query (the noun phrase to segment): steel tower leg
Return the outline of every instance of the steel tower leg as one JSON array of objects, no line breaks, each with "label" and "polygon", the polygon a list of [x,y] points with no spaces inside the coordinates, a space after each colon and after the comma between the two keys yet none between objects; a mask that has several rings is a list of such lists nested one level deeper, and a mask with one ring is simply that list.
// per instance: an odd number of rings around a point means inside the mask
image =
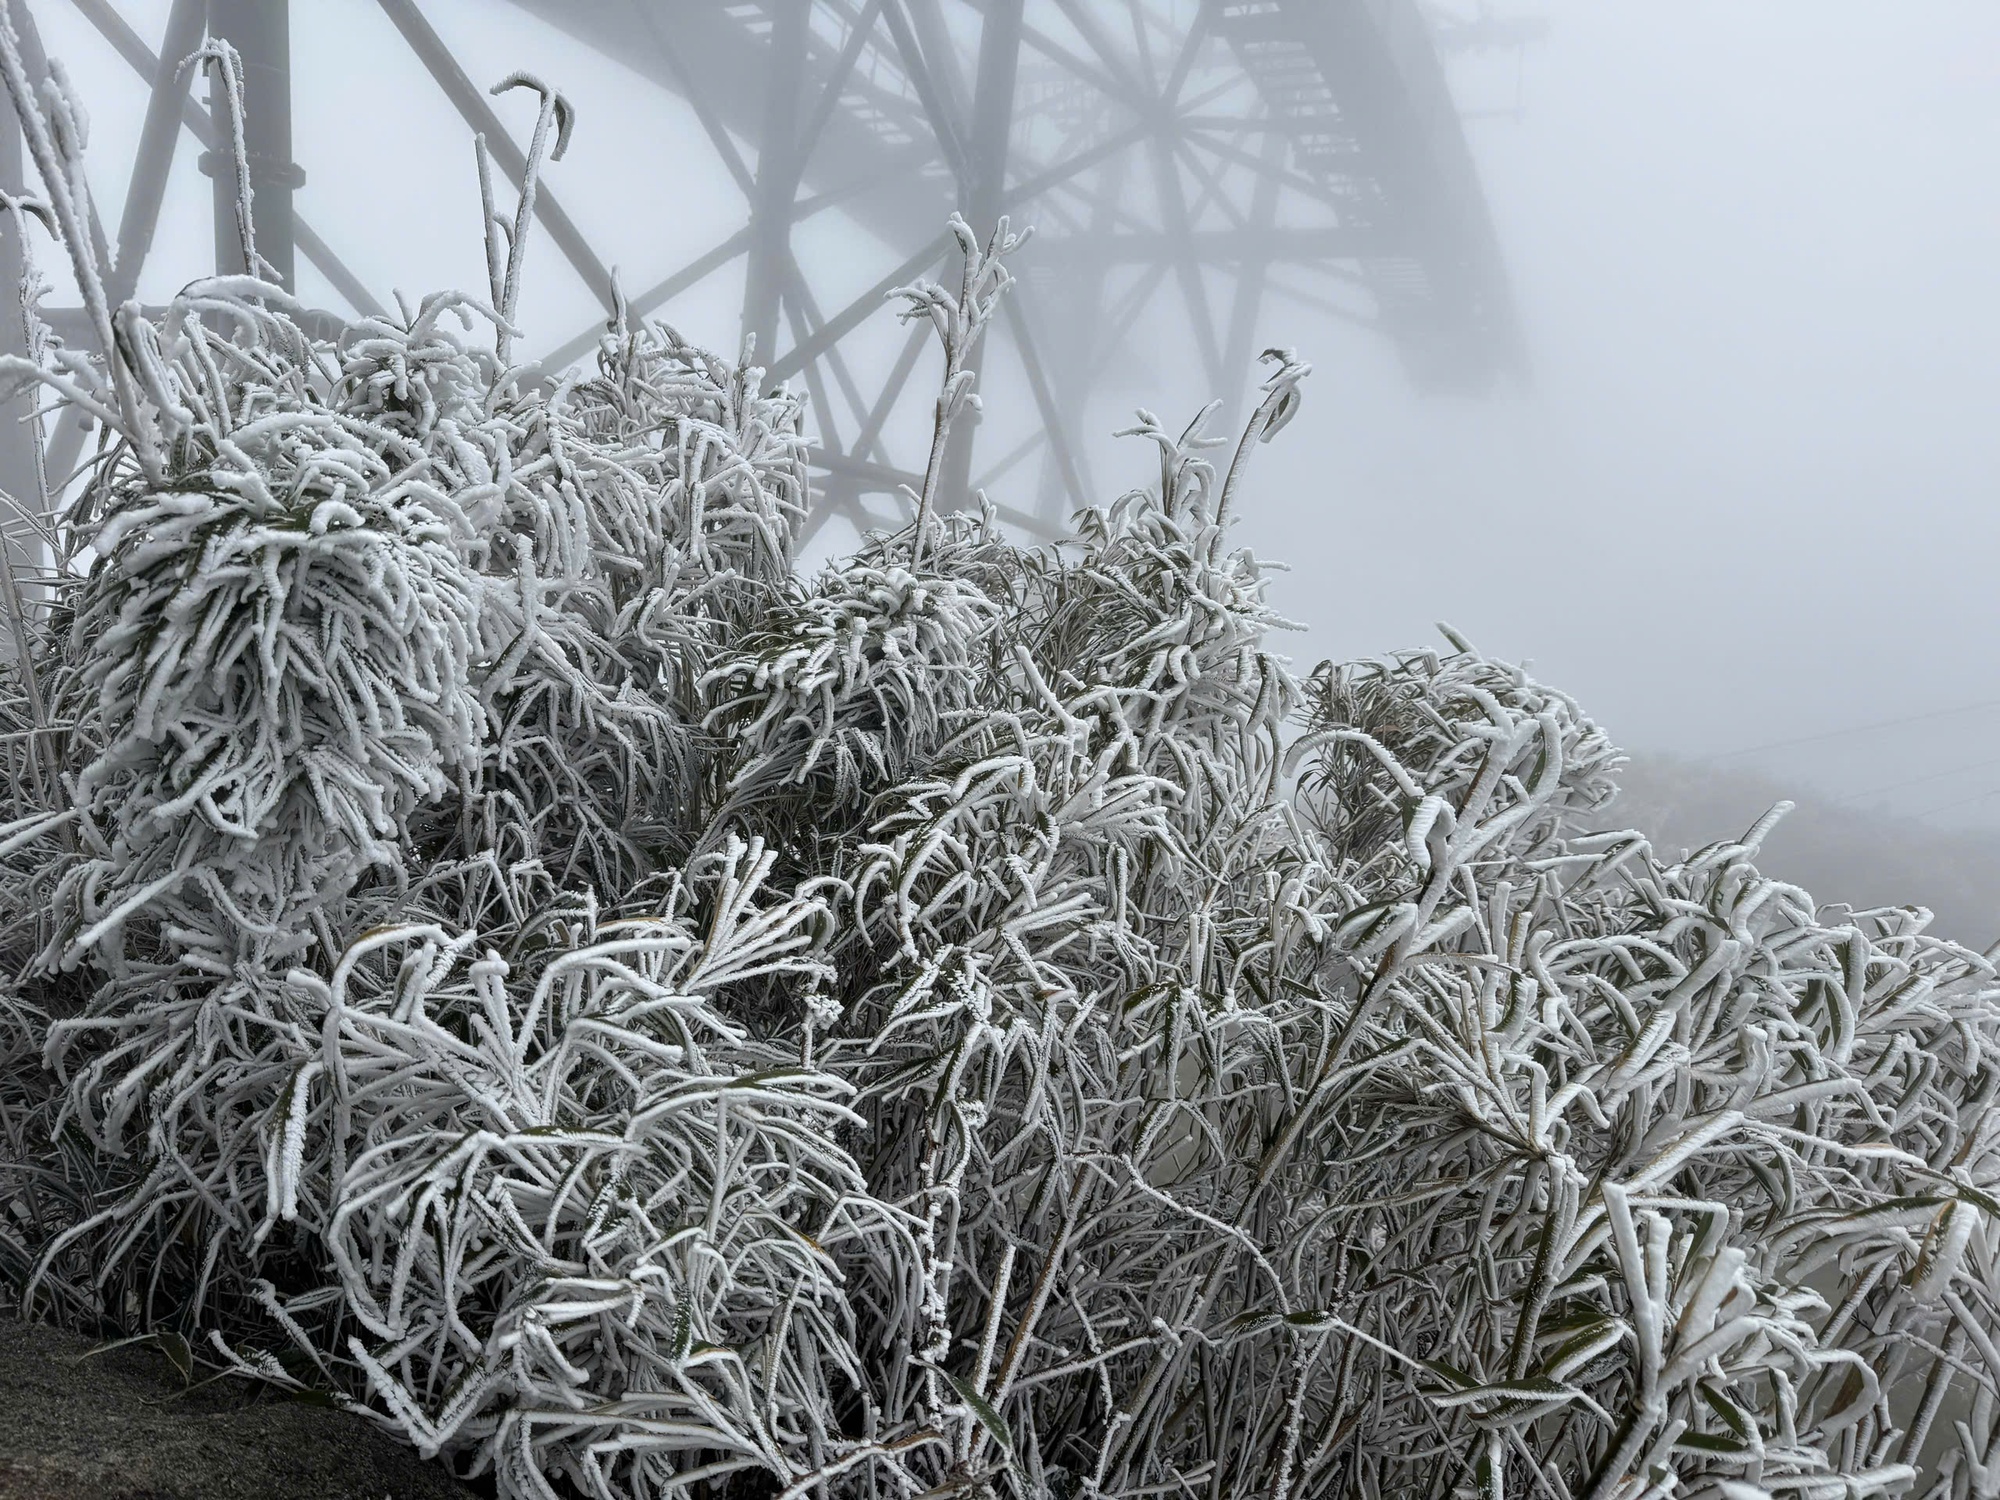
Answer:
[{"label": "steel tower leg", "polygon": [[[1238,425],[1246,414],[1243,406],[1251,388],[1252,349],[1271,258],[1253,250],[1239,263],[1227,343],[1223,355],[1223,387],[1229,403],[1223,410],[1227,430]],[[1278,182],[1287,154],[1286,140],[1273,123],[1264,140],[1261,156],[1262,170],[1254,186],[1249,227],[1267,237],[1275,226],[1278,201]]]},{"label": "steel tower leg", "polygon": [[[1024,0],[990,0],[983,20],[965,169],[961,184],[962,211],[982,243],[994,230],[1003,207],[1023,23]],[[968,503],[972,462],[979,420],[978,413],[967,409],[956,422],[940,487],[940,509],[953,509]],[[968,362],[970,369],[979,371],[994,331],[990,327]]]},{"label": "steel tower leg", "polygon": [[[1108,269],[1101,258],[1090,258],[1040,290],[1044,304],[1058,310],[1054,319],[1044,321],[1051,331],[1048,353],[1055,370],[1055,401],[1067,421],[1078,424],[1097,374],[1095,366],[1108,323],[1104,316],[1109,288]],[[1122,155],[1112,158],[1101,170],[1088,228],[1094,238],[1103,239],[1115,232],[1117,215],[1123,198],[1126,160]],[[1080,504],[1069,494],[1056,452],[1052,444],[1043,461],[1037,496],[1038,512],[1055,528],[1065,521],[1065,507]],[[1111,329],[1113,339],[1122,335]]]},{"label": "steel tower leg", "polygon": [[[40,509],[39,481],[36,473],[33,432],[27,419],[41,392],[33,388],[0,404],[0,486],[17,504],[32,512]],[[0,221],[0,353],[24,357],[28,354],[20,297],[25,256],[19,228],[10,214]],[[17,197],[25,193],[25,159],[19,121],[11,105],[0,110],[0,188]],[[0,504],[0,524],[9,540],[0,553],[0,566],[9,567],[17,578],[26,579],[37,570],[39,549],[10,508]]]},{"label": "steel tower leg", "polygon": [[153,242],[181,130],[183,106],[187,98],[187,80],[180,72],[180,63],[199,48],[206,20],[207,0],[174,0],[152,76],[148,104],[119,225],[115,262],[109,271],[108,297],[114,306],[135,295],[140,275]]},{"label": "steel tower leg", "polygon": [[[232,43],[242,60],[245,101],[245,137],[253,195],[253,219],[257,251],[272,266],[281,285],[295,290],[295,231],[293,195],[305,176],[293,160],[289,18],[289,0],[209,0],[209,34]],[[216,263],[219,274],[245,271],[236,226],[233,164],[228,159],[229,137],[219,84],[211,83],[210,96],[217,149],[203,154],[202,168],[214,181]]]},{"label": "steel tower leg", "polygon": [[[776,357],[781,296],[790,278],[790,232],[804,154],[809,145],[799,140],[799,113],[813,0],[772,0],[771,57],[753,197],[742,326],[746,336],[754,337],[757,360],[767,369]],[[821,420],[831,420],[830,410]]]}]

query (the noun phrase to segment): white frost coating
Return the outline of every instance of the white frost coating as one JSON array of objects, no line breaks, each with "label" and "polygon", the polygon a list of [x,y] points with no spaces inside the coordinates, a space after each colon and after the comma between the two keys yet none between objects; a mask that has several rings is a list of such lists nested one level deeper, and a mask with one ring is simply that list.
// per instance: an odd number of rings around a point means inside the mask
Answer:
[{"label": "white frost coating", "polygon": [[[1296,410],[1306,366],[1285,354],[1236,444],[1140,415],[1158,484],[1081,514],[1064,549],[1025,550],[927,486],[918,523],[805,580],[791,562],[808,495],[799,401],[659,328],[613,322],[592,369],[548,377],[503,356],[530,215],[487,206],[491,306],[449,292],[321,338],[281,290],[247,276],[195,282],[158,317],[100,305],[74,108],[58,88],[45,115],[4,38],[0,55],[56,220],[116,358],[7,365],[107,424],[106,446],[56,525],[56,556],[98,559],[22,618],[30,661],[0,663],[0,742],[48,752],[0,784],[0,1055],[6,1131],[62,1167],[6,1176],[0,1259],[35,1304],[172,1326],[259,1379],[332,1393],[513,1496],[835,1496],[1796,1496],[1989,1493],[2000,1447],[2000,1249],[1994,1151],[2000,980],[1989,960],[1926,935],[1923,912],[1826,910],[1754,868],[1759,828],[1673,864],[1601,819],[1618,753],[1571,700],[1467,646],[1288,671],[1255,559],[1228,544],[1223,512],[1246,455]],[[1008,239],[964,231],[960,291],[912,290],[947,345],[939,430],[968,395],[964,354],[1005,288]],[[569,107],[530,79],[542,101],[533,168],[558,155]]]}]

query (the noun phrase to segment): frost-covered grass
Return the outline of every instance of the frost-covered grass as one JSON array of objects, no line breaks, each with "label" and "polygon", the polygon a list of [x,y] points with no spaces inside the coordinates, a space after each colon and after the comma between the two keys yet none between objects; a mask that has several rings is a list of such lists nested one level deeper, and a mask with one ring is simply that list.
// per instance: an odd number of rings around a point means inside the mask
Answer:
[{"label": "frost-covered grass", "polygon": [[[592,369],[553,377],[504,360],[528,217],[493,214],[488,297],[450,294],[316,338],[284,292],[249,277],[195,282],[157,319],[106,305],[84,222],[76,124],[60,85],[38,101],[0,49],[54,219],[112,357],[12,367],[98,419],[103,440],[55,530],[61,577],[29,601],[1,686],[0,928],[7,1179],[0,1262],[34,1311],[191,1334],[212,1358],[352,1404],[512,1496],[1555,1496],[1991,1494],[2000,1482],[1994,1096],[2000,1085],[2000,976],[1905,908],[1852,914],[1757,873],[1758,830],[1667,864],[1634,833],[1597,831],[1619,755],[1569,698],[1464,645],[1293,672],[1272,650],[1262,568],[1227,539],[1256,448],[1296,407],[1305,366],[1279,358],[1248,430],[1227,440],[1141,418],[1158,483],[1080,516],[1062,547],[1024,548],[926,484],[915,524],[806,579],[791,552],[809,497],[798,399],[654,326],[611,326]],[[1005,286],[1005,232],[967,252],[959,290],[912,289],[946,347],[940,430],[965,403],[964,355]]]}]

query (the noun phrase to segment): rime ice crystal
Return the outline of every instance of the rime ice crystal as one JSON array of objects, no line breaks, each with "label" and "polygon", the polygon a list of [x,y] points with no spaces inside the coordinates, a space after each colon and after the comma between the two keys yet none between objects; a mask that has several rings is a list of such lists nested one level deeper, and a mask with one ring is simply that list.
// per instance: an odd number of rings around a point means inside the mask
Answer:
[{"label": "rime ice crystal", "polygon": [[[1467,647],[1322,667],[1301,681],[1271,649],[1263,569],[1226,536],[1248,457],[1296,408],[1305,366],[1276,350],[1264,402],[1218,475],[1202,418],[1177,436],[1143,413],[1159,484],[1081,515],[1063,548],[1026,550],[926,486],[916,524],[805,580],[791,562],[807,498],[801,404],[660,328],[613,322],[591,371],[549,376],[506,360],[528,216],[487,209],[492,307],[452,293],[324,335],[279,288],[245,277],[194,283],[158,320],[102,304],[66,95],[44,109],[3,44],[8,81],[109,358],[10,365],[106,425],[107,448],[59,525],[89,572],[65,578],[8,683],[8,730],[29,728],[22,672],[47,689],[64,781],[16,773],[2,810],[9,1132],[30,1120],[109,1185],[68,1222],[0,1237],[29,1294],[201,1331],[212,1354],[277,1384],[323,1390],[516,1495],[1267,1495],[1847,1496],[1990,1493],[2000,1380],[1993,1097],[2000,983],[1989,960],[1925,935],[1922,912],[1827,909],[1755,869],[1757,832],[1666,864],[1634,833],[1598,830],[1618,753],[1570,699]],[[983,250],[966,229],[964,295],[914,291],[948,346],[939,431],[967,394],[960,356],[1006,286],[1004,232]],[[543,138],[570,110],[541,85]]]}]

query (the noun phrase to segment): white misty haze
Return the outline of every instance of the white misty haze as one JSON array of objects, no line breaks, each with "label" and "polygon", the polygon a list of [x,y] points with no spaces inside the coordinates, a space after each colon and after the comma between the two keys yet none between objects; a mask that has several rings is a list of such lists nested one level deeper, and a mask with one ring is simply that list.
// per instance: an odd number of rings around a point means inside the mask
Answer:
[{"label": "white misty haze", "polygon": [[[1355,652],[1418,641],[1440,613],[1487,649],[1533,659],[1631,746],[1705,754],[1998,698],[2000,416],[2000,8],[1985,0],[1692,0],[1545,0],[1551,32],[1525,59],[1523,120],[1487,119],[1468,126],[1518,294],[1536,373],[1525,397],[1475,402],[1419,400],[1348,347],[1319,361],[1312,437],[1276,452],[1248,529],[1260,548],[1295,565],[1277,595],[1322,651]],[[1742,758],[1843,795],[2000,757],[1998,709]],[[1999,763],[1884,794],[1887,804],[1914,812],[1964,797],[1966,815],[2000,821]],[[1481,82],[1511,102],[1512,61]]]},{"label": "white misty haze", "polygon": [[[1427,643],[1438,618],[1577,695],[1624,745],[1713,754],[1838,728],[2000,700],[1993,562],[2000,554],[2000,5],[1984,0],[1508,0],[1497,9],[1552,22],[1519,70],[1521,118],[1477,118],[1467,127],[1520,303],[1534,374],[1527,391],[1475,400],[1412,395],[1389,351],[1316,317],[1269,303],[1260,342],[1296,344],[1316,365],[1304,417],[1262,455],[1242,534],[1260,553],[1289,563],[1274,599],[1310,631],[1292,644],[1298,663]],[[302,213],[345,226],[338,248],[371,286],[480,285],[476,195],[465,128],[367,0],[299,0],[293,7]],[[681,103],[496,0],[427,0],[424,9],[480,82],[526,64],[575,95],[582,113],[575,149],[549,180],[628,285],[642,285],[706,250],[741,221],[742,199]],[[1881,793],[1886,806],[2000,824],[1999,707],[1740,759],[1837,795]],[[65,0],[31,0],[52,52],[66,58],[94,109],[93,168],[105,217],[115,219],[144,101],[128,71]],[[202,270],[210,232],[206,196],[185,143],[144,287],[157,296]],[[1174,415],[1200,403],[1193,362],[1156,337],[1120,373],[1091,422],[1105,430],[1136,403]],[[545,240],[530,250],[529,346],[565,338],[592,319],[591,298]],[[731,346],[742,277],[733,267],[666,310],[693,338]],[[859,291],[894,261],[888,248],[827,216],[816,251]],[[1514,104],[1517,62],[1510,53],[1450,65],[1468,107]],[[1096,441],[1100,488],[1135,479],[1146,456]],[[161,34],[165,0],[121,0],[121,10],[150,42]],[[307,273],[307,295],[335,300]]]}]

